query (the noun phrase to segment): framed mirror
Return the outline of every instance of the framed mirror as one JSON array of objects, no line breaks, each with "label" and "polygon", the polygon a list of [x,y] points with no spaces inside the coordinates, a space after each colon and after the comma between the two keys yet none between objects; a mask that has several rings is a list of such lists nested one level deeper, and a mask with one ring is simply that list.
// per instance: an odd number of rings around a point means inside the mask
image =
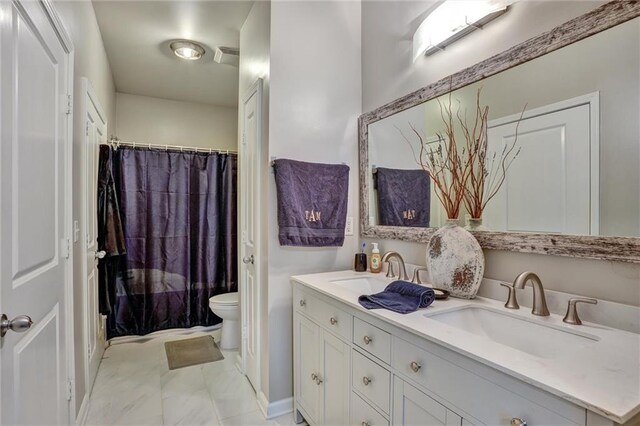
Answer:
[{"label": "framed mirror", "polygon": [[[478,89],[481,103],[489,107],[487,131],[488,151],[499,157],[505,146],[515,145],[518,153],[506,172],[504,182],[483,211],[481,228],[474,222],[471,230],[483,248],[640,263],[640,12],[640,2],[612,1],[588,13],[486,60],[362,115],[359,120],[361,236],[371,238],[426,242],[437,227],[443,225],[447,217],[438,199],[434,184],[420,165],[420,145],[437,146],[443,143],[443,107],[450,102],[455,121],[458,113],[473,126]],[[470,224],[464,209],[459,218],[462,226]]]}]

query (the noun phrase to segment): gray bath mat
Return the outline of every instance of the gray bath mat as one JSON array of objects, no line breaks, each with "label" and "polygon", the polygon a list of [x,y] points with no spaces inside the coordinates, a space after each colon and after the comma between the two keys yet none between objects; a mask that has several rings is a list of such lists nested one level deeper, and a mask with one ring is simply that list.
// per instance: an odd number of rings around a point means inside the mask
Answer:
[{"label": "gray bath mat", "polygon": [[165,342],[165,347],[169,368],[170,370],[222,360],[224,357],[214,340],[212,336],[201,336],[201,337]]}]

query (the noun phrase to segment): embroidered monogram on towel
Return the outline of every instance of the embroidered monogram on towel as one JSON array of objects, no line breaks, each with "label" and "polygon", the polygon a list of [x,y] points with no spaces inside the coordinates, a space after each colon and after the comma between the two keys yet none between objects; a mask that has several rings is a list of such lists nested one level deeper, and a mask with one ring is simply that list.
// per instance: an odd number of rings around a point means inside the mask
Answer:
[{"label": "embroidered monogram on towel", "polygon": [[311,211],[307,210],[305,210],[305,217],[308,222],[315,222],[320,221],[321,213],[322,212],[316,211],[312,209]]},{"label": "embroidered monogram on towel", "polygon": [[349,167],[345,165],[311,163],[284,159],[279,159],[274,161],[274,167],[277,193],[279,237],[280,244],[284,246],[342,246],[344,241],[344,230],[346,222],[349,176]]},{"label": "embroidered monogram on towel", "polygon": [[416,212],[414,209],[410,209],[408,210],[404,210],[403,213],[403,218],[408,220],[412,220],[416,218]]}]

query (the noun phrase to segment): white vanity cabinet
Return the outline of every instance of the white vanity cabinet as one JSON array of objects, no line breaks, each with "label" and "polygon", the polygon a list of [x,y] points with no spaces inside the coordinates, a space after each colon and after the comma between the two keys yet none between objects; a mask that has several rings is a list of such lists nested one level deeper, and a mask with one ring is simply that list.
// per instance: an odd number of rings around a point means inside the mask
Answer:
[{"label": "white vanity cabinet", "polygon": [[[296,404],[307,421],[311,424],[342,425],[349,423],[349,400],[350,346],[334,334],[335,329],[330,331],[327,327],[331,327],[331,320],[326,327],[322,327],[316,322],[306,316],[309,312],[306,308],[311,307],[315,308],[321,304],[319,299],[310,296],[306,299],[299,299],[297,304],[299,308],[294,316],[294,382],[296,398]],[[350,318],[343,312],[340,319],[350,326]],[[332,318],[332,310],[327,310],[328,318]],[[304,300],[303,304],[299,304],[299,300]]]},{"label": "white vanity cabinet", "polygon": [[393,424],[406,426],[413,425],[425,425],[460,426],[462,422],[462,418],[433,399],[401,379],[397,377],[394,379],[393,416]]},{"label": "white vanity cabinet", "polygon": [[353,307],[294,280],[294,404],[300,415],[311,425],[339,425],[350,424],[362,426],[387,425],[509,425],[521,419],[531,426],[540,425],[569,426],[613,423],[581,407],[410,332],[366,311]]}]

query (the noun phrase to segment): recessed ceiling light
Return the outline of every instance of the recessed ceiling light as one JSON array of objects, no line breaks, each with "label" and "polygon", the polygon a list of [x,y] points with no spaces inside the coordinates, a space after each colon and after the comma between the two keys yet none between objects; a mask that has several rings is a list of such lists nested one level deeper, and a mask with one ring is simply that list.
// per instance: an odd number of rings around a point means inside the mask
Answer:
[{"label": "recessed ceiling light", "polygon": [[201,58],[205,53],[205,49],[200,45],[194,42],[185,40],[178,40],[170,43],[170,47],[173,52],[177,56],[182,59],[189,60],[197,60]]}]

